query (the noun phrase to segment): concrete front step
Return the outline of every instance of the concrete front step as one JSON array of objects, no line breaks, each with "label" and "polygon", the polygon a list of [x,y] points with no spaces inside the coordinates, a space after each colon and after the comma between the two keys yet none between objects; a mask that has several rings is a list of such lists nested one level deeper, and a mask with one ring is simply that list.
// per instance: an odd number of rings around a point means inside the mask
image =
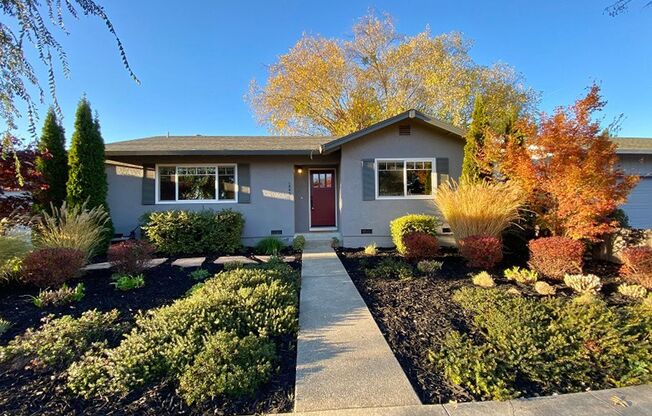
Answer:
[{"label": "concrete front step", "polygon": [[384,407],[356,408],[288,413],[284,415],[303,416],[454,416],[648,416],[652,415],[652,385],[642,385],[629,387],[525,399],[518,399],[500,402],[496,401],[457,403],[450,403],[443,405],[419,405]]},{"label": "concrete front step", "polygon": [[342,241],[342,236],[340,232],[336,231],[313,231],[315,232],[299,233],[295,234],[295,237],[302,234],[308,243],[309,240],[310,242],[314,241],[319,242],[331,242],[333,238],[337,238],[340,241]]}]

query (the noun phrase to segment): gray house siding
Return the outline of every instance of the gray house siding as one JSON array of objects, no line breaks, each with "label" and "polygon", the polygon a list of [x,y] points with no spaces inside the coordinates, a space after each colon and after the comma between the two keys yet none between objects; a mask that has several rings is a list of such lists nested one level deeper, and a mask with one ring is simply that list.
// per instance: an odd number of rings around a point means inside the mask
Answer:
[{"label": "gray house siding", "polygon": [[[209,209],[217,210],[230,208],[240,212],[245,216],[245,226],[242,240],[245,245],[253,245],[261,238],[271,235],[271,230],[281,230],[281,235],[276,236],[289,242],[295,233],[295,166],[302,166],[314,163],[326,163],[314,161],[322,156],[311,158],[307,156],[261,156],[239,157],[204,157],[145,156],[135,157],[113,158],[118,160],[108,162],[106,167],[109,185],[108,202],[116,232],[127,234],[138,227],[140,218],[145,212],[178,209],[196,210]],[[142,199],[143,165],[154,163],[158,164],[207,163],[245,163],[249,165],[251,194],[249,203],[210,203],[206,204],[184,203],[144,205]],[[332,164],[337,159],[337,155],[333,155],[323,160]]]},{"label": "gray house siding", "polygon": [[652,229],[652,154],[618,154],[620,165],[627,174],[636,175],[640,177],[640,181],[630,194],[627,201],[622,208],[629,217],[630,225],[635,228]]},{"label": "gray house siding", "polygon": [[[378,158],[448,158],[451,178],[458,179],[461,173],[464,143],[460,138],[431,127],[427,127],[419,122],[414,121],[400,125],[411,124],[411,136],[399,136],[398,125],[393,125],[343,145],[341,151],[340,176],[344,184],[341,189],[340,226],[344,245],[348,247],[360,247],[373,242],[381,246],[392,246],[389,230],[389,222],[396,217],[412,213],[436,214],[437,212],[432,199],[363,200],[363,161]],[[360,229],[371,229],[373,234],[362,234]]]}]

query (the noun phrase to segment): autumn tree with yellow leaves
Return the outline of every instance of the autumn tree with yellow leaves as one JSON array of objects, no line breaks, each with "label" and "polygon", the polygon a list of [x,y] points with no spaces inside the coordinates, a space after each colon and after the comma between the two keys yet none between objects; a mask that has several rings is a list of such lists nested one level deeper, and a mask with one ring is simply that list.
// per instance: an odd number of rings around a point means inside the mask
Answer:
[{"label": "autumn tree with yellow leaves", "polygon": [[413,108],[461,127],[466,127],[470,121],[474,96],[483,95],[487,119],[499,122],[507,114],[530,111],[536,97],[533,91],[523,85],[520,76],[508,65],[498,64],[488,67],[476,64],[469,55],[471,42],[459,33],[432,35],[428,28],[415,36],[403,36],[397,33],[391,17],[369,14],[354,24],[352,40],[334,39],[305,35],[270,67],[266,83],[262,85],[253,80],[247,98],[259,122],[278,134],[343,135],[360,129],[409,109]]}]

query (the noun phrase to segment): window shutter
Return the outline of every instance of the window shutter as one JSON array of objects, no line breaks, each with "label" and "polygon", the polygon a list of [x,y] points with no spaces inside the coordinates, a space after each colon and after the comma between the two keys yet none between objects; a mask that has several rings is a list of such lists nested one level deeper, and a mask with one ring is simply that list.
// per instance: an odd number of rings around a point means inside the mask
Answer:
[{"label": "window shutter", "polygon": [[449,171],[449,158],[436,158],[437,186],[447,182],[450,178]]},{"label": "window shutter", "polygon": [[155,205],[155,188],[156,184],[155,173],[155,164],[143,164],[142,191],[142,205]]},{"label": "window shutter", "polygon": [[374,159],[363,159],[362,162],[362,199],[365,201],[370,201],[375,200],[375,180]]},{"label": "window shutter", "polygon": [[251,203],[250,175],[250,164],[238,164],[238,203]]}]

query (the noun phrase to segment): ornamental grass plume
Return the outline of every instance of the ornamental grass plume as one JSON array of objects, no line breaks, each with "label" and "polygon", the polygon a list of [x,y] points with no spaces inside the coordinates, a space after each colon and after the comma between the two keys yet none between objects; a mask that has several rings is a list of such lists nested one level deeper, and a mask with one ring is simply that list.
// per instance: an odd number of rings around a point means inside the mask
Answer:
[{"label": "ornamental grass plume", "polygon": [[35,247],[40,248],[62,248],[79,250],[83,253],[87,262],[92,257],[103,243],[109,220],[109,216],[105,209],[101,206],[90,209],[86,208],[86,202],[80,206],[70,206],[64,202],[60,208],[51,206],[51,213],[44,212],[40,221],[35,228]]},{"label": "ornamental grass plume", "polygon": [[469,236],[484,235],[500,238],[502,232],[512,223],[520,218],[520,209],[526,198],[526,194],[513,182],[490,182],[485,180],[477,181],[466,180],[463,178],[459,184],[454,181],[450,181],[438,187],[435,196],[435,204],[447,222],[457,241]]}]

